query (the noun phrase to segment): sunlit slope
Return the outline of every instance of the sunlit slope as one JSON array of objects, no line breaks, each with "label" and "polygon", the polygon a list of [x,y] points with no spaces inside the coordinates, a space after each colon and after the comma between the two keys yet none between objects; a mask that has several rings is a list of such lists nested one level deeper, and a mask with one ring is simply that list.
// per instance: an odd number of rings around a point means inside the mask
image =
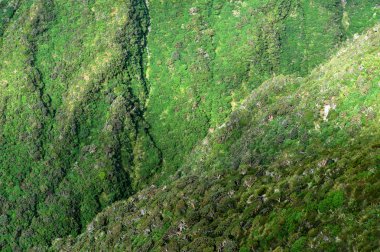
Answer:
[{"label": "sunlit slope", "polygon": [[[160,153],[149,134],[149,126],[143,118],[145,102],[149,92],[143,67],[147,28],[149,21],[145,4],[140,1],[54,1],[39,0],[35,1],[18,1],[17,10],[3,22],[1,28],[6,27],[1,38],[0,61],[0,250],[19,250],[32,246],[48,244],[55,237],[78,233],[100,210],[114,201],[126,197],[132,193],[131,177],[139,175],[134,167],[145,160],[145,155],[150,155],[150,167],[152,171],[160,165]],[[1,1],[2,9],[5,2]]]},{"label": "sunlit slope", "polygon": [[380,11],[376,1],[354,1],[328,0],[320,1],[298,0],[254,0],[236,1],[214,0],[171,0],[165,1],[151,0],[149,4],[149,12],[151,20],[151,31],[148,37],[148,48],[150,55],[147,68],[147,75],[152,87],[146,114],[147,121],[152,125],[152,134],[163,153],[164,161],[163,171],[167,177],[177,170],[183,163],[183,159],[206,134],[222,123],[232,110],[256,87],[276,74],[285,74],[306,75],[314,68],[335,53],[344,40],[372,26],[380,20]]},{"label": "sunlit slope", "polygon": [[[118,0],[114,1],[98,0],[0,0],[0,250],[9,251],[25,250],[31,247],[49,245],[54,238],[80,234],[94,216],[115,201],[122,200],[151,184],[163,185],[179,174],[185,174],[193,169],[212,170],[227,167],[233,161],[233,168],[247,161],[244,155],[261,156],[259,163],[271,163],[274,154],[281,150],[282,143],[273,148],[266,145],[250,153],[244,149],[240,152],[240,143],[236,143],[236,150],[227,141],[218,146],[210,139],[213,146],[208,154],[200,144],[207,135],[217,133],[232,111],[238,111],[242,101],[267,80],[280,75],[307,76],[311,70],[337,52],[343,42],[375,24],[379,19],[379,6],[375,0],[350,1],[266,0],[227,1],[223,0]],[[319,102],[318,108],[334,116],[334,101]]]},{"label": "sunlit slope", "polygon": [[53,250],[75,251],[82,250],[147,251],[261,251],[289,249],[293,251],[337,250],[370,251],[378,248],[380,141],[380,102],[380,27],[376,26],[364,34],[348,42],[335,56],[303,78],[288,76],[278,76],[264,83],[239,105],[226,122],[210,133],[193,152],[187,163],[166,186],[146,188],[128,200],[116,203],[103,211],[86,227],[86,232],[76,238],[57,239],[53,244]]}]

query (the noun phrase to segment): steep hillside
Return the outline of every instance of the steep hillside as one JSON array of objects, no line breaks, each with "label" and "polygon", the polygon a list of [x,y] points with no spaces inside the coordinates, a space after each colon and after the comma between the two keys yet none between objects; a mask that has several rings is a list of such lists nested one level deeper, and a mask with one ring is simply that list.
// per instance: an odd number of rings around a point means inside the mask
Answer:
[{"label": "steep hillside", "polygon": [[256,87],[276,74],[287,74],[306,75],[316,66],[323,62],[335,52],[342,42],[356,33],[360,33],[380,20],[379,7],[374,1],[353,1],[331,0],[314,1],[306,0],[254,0],[236,1],[214,0],[170,0],[166,1],[150,0],[149,11],[151,22],[151,31],[148,37],[148,48],[150,55],[147,70],[147,75],[152,87],[148,103],[146,117],[151,126],[151,133],[163,153],[164,160],[163,167],[164,178],[176,171],[188,154],[196,144],[218,125],[224,122],[227,115]]},{"label": "steep hillside", "polygon": [[143,190],[128,200],[119,202],[107,208],[88,225],[85,233],[77,237],[56,240],[53,244],[53,250],[73,251],[83,250],[102,251],[275,251],[372,251],[378,248],[379,227],[380,109],[380,26],[378,25],[366,33],[350,41],[328,62],[312,71],[307,77],[278,76],[262,84],[233,112],[228,121],[209,134],[193,152],[187,163],[166,186],[158,187],[153,186]]},{"label": "steep hillside", "polygon": [[[245,118],[238,106],[257,88],[256,94],[267,95],[259,98],[275,102],[276,94],[297,100],[297,88],[277,90],[275,82],[282,83],[280,78],[294,79],[294,86],[302,81],[294,77],[274,77],[285,75],[305,77],[303,86],[317,87],[315,76],[307,77],[313,69],[338,51],[344,41],[373,26],[379,21],[379,4],[374,0],[322,0],[318,1],[304,0],[149,0],[0,0],[0,251],[22,251],[32,247],[40,248],[51,245],[51,241],[59,237],[76,236],[85,231],[87,226],[99,212],[116,201],[124,200],[150,185],[163,186],[182,175],[217,170],[231,166],[235,168],[245,164],[272,165],[279,152],[286,150],[291,154],[305,151],[285,139],[288,133],[280,134],[282,122],[256,132],[239,136],[247,129],[239,128],[224,133],[220,128],[233,111],[236,117]],[[320,127],[324,135],[333,134],[335,128],[325,132],[321,123],[309,125],[315,114],[307,114],[305,123],[292,118],[286,123],[296,137],[307,137],[311,128]],[[335,100],[320,100],[318,109],[327,110],[334,117]],[[267,125],[260,113],[249,113],[247,120],[254,115],[258,116],[252,124],[256,129]],[[355,124],[344,120],[340,126],[345,135],[354,133],[342,129]],[[359,106],[361,100],[355,98],[349,107]],[[274,144],[255,142],[273,140],[274,134],[278,138]],[[218,134],[226,135],[225,141],[213,139]],[[249,144],[238,141],[240,137],[252,140]],[[372,78],[375,73],[369,73],[359,81],[366,82],[365,77]],[[323,94],[318,91],[307,88],[312,95]],[[304,101],[317,100],[315,96],[305,97]],[[349,69],[336,69],[341,73],[351,73]],[[333,85],[330,89],[340,93],[338,85]],[[315,158],[324,157],[325,153],[317,153]],[[209,144],[200,145],[207,136]],[[317,71],[335,74],[328,69]],[[287,100],[278,100],[277,107]],[[321,138],[321,145],[330,143]],[[275,115],[271,115],[273,123],[277,122]],[[326,87],[326,96],[331,91]]]},{"label": "steep hillside", "polygon": [[18,10],[2,19],[2,28],[6,27],[1,39],[0,60],[0,170],[0,250],[17,250],[40,244],[47,244],[55,237],[78,233],[100,210],[116,200],[127,197],[133,190],[130,177],[134,166],[144,161],[144,153],[150,156],[150,168],[160,167],[161,155],[149,133],[149,126],[143,117],[146,99],[149,94],[143,67],[146,36],[149,21],[145,4],[141,1],[82,1],[37,1],[12,1],[7,3]]}]

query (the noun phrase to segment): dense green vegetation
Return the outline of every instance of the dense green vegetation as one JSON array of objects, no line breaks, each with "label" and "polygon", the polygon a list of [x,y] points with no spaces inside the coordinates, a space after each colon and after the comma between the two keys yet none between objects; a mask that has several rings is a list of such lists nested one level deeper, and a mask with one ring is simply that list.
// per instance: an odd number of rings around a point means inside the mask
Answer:
[{"label": "dense green vegetation", "polygon": [[152,126],[152,134],[163,152],[164,160],[163,173],[170,175],[181,166],[183,159],[206,133],[225,121],[226,117],[253,89],[272,76],[277,74],[293,74],[304,76],[335,52],[342,41],[374,25],[379,19],[379,12],[374,1],[348,1],[344,5],[341,0],[312,1],[308,0],[251,0],[241,1],[207,0],[186,1],[171,0],[167,1],[150,1],[151,29],[148,46],[150,57],[147,73],[152,86],[148,104],[146,118]]},{"label": "dense green vegetation", "polygon": [[148,187],[128,200],[114,204],[101,213],[88,225],[85,233],[76,238],[57,240],[52,244],[55,250],[75,250],[90,249],[98,251],[110,250],[121,251],[246,251],[373,251],[378,248],[380,141],[379,113],[380,109],[380,59],[379,55],[380,27],[376,26],[367,33],[349,43],[333,58],[304,78],[280,76],[265,82],[250,95],[229,118],[227,122],[208,135],[192,154],[187,163],[167,185],[160,187]]},{"label": "dense green vegetation", "polygon": [[133,191],[131,176],[147,182],[145,177],[138,177],[137,167],[149,156],[149,167],[153,170],[160,165],[161,155],[150,135],[149,128],[143,117],[146,99],[149,92],[143,68],[148,21],[146,4],[138,1],[94,1],[79,4],[75,1],[42,1],[23,1],[4,33],[0,57],[0,79],[1,91],[0,102],[1,120],[0,133],[1,199],[0,248],[16,250],[50,243],[53,238],[78,233],[100,210],[114,201],[129,196]]},{"label": "dense green vegetation", "polygon": [[[0,251],[45,250],[57,237],[53,249],[112,249],[144,251],[165,247],[169,250],[204,251],[212,250],[235,251],[265,250],[279,248],[302,251],[307,247],[322,250],[370,250],[376,247],[378,213],[379,123],[379,26],[380,5],[373,0],[246,0],[240,1],[210,0],[114,0],[0,0]],[[370,29],[364,36],[357,35]]]}]

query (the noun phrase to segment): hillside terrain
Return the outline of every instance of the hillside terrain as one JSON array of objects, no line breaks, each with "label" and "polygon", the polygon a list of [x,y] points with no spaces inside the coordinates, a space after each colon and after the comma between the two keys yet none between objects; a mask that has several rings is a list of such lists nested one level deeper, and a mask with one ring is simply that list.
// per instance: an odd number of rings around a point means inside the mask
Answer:
[{"label": "hillside terrain", "polygon": [[167,185],[159,187],[152,186],[141,191],[128,200],[116,203],[107,208],[88,225],[85,233],[73,239],[57,240],[53,243],[54,250],[73,251],[85,250],[102,251],[274,251],[373,251],[379,248],[379,207],[380,129],[379,125],[380,97],[380,26],[376,27],[350,42],[325,64],[312,71],[307,77],[278,76],[262,84],[232,113],[227,122],[208,135],[194,151],[186,164]]},{"label": "hillside terrain", "polygon": [[279,249],[301,251],[305,249],[370,251],[378,248],[380,143],[379,110],[380,69],[379,30],[380,5],[374,0],[232,0],[114,0],[0,0],[0,251],[51,250],[75,251],[79,250],[158,251],[240,251]]}]

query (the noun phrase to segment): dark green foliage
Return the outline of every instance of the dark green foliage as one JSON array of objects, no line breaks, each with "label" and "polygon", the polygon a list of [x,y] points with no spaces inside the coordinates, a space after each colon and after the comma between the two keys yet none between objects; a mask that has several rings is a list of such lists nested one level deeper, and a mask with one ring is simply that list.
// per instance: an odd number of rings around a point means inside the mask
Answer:
[{"label": "dark green foliage", "polygon": [[[127,200],[119,202],[105,209],[89,224],[85,233],[78,237],[54,241],[52,250],[80,250],[91,249],[125,251],[142,251],[149,245],[149,251],[316,251],[376,250],[378,246],[378,179],[379,152],[377,147],[380,137],[378,122],[380,105],[377,101],[379,96],[378,75],[380,66],[378,45],[380,41],[379,25],[347,44],[338,54],[303,78],[278,76],[262,84],[231,114],[226,123],[209,133],[202,143],[195,148],[182,168],[165,186],[146,188]],[[109,232],[120,222],[123,226],[120,236],[125,239],[109,243]],[[366,79],[358,86],[360,78]],[[292,133],[296,127],[298,134]]]},{"label": "dark green foliage", "polygon": [[[9,3],[19,10],[8,23],[2,38],[0,74],[1,85],[0,106],[1,110],[0,141],[1,193],[4,207],[1,212],[7,222],[2,231],[0,243],[1,250],[15,250],[47,244],[54,238],[70,234],[75,235],[102,209],[117,200],[125,198],[133,192],[135,184],[130,181],[136,177],[146,183],[159,166],[162,157],[149,132],[149,126],[143,117],[147,96],[149,92],[143,69],[146,39],[149,20],[145,4],[138,1],[110,2],[41,1],[37,0]],[[146,163],[151,172],[139,171],[140,163]]]},{"label": "dark green foliage", "polygon": [[306,247],[307,238],[305,237],[301,237],[296,241],[295,241],[291,247],[291,251],[294,252],[298,252],[305,251]]},{"label": "dark green foliage", "polygon": [[332,192],[327,195],[326,198],[321,201],[318,205],[318,209],[320,212],[324,212],[342,207],[344,202],[344,196],[342,191],[337,191],[339,192]]},{"label": "dark green foliage", "polygon": [[[342,42],[376,23],[379,19],[378,10],[374,1],[349,1],[345,4],[340,0],[319,1],[299,0],[278,0],[262,1],[258,0],[240,1],[206,0],[190,1],[168,0],[170,1],[150,1],[151,30],[148,44],[150,55],[147,68],[148,77],[152,87],[146,115],[147,121],[152,125],[151,132],[162,152],[165,160],[163,167],[164,178],[169,177],[182,165],[183,159],[205,135],[224,122],[227,115],[256,87],[266,80],[277,74],[287,74],[306,75],[319,64],[325,61],[337,48]],[[349,25],[343,23],[349,17]]]},{"label": "dark green foliage", "polygon": [[[370,250],[374,245],[378,194],[377,168],[379,163],[378,116],[378,38],[373,30],[364,38],[357,35],[379,21],[379,5],[373,1],[246,0],[242,1],[207,0],[186,1],[172,0],[118,0],[114,1],[40,0],[0,0],[0,251],[42,250],[58,237],[70,237],[55,241],[55,248],[66,245],[85,250],[92,246],[96,250],[150,251],[165,248],[169,250],[238,251],[281,249],[300,251],[311,245],[320,250],[343,250],[345,242],[351,249]],[[320,68],[313,70],[337,51],[339,55]],[[355,38],[344,50],[338,50],[347,38]],[[126,202],[112,203],[130,197],[137,192],[141,192]],[[149,187],[153,184],[168,187]]]},{"label": "dark green foliage", "polygon": [[21,1],[19,0],[1,0],[0,3],[0,38],[1,38],[7,25],[14,15],[19,6]]}]

